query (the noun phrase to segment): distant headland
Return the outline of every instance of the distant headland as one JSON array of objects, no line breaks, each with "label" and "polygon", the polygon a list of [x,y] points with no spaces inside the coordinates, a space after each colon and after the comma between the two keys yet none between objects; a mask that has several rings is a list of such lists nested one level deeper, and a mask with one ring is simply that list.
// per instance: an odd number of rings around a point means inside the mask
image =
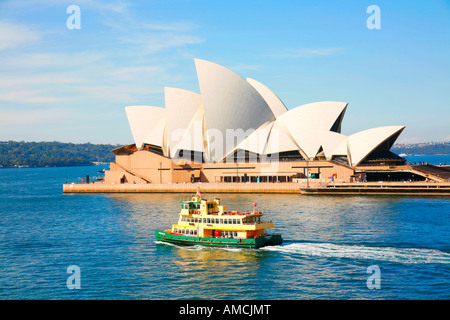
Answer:
[{"label": "distant headland", "polygon": [[400,155],[406,154],[407,156],[416,155],[450,155],[450,141],[442,141],[440,142],[425,142],[421,143],[401,144],[395,144],[391,149],[392,152]]},{"label": "distant headland", "polygon": [[[119,144],[105,144],[79,143],[47,142],[2,141],[0,141],[0,168],[35,167],[48,167],[87,166],[99,163],[108,163],[114,161],[114,154],[110,151],[120,146]],[[450,141],[442,142],[429,142],[406,144],[396,144],[392,147],[391,151],[399,155],[427,155],[450,154]]]},{"label": "distant headland", "polygon": [[82,144],[55,142],[46,142],[0,141],[0,168],[46,167],[90,166],[99,163],[108,163],[114,161],[114,154],[110,151],[119,145],[104,144],[80,143]]}]

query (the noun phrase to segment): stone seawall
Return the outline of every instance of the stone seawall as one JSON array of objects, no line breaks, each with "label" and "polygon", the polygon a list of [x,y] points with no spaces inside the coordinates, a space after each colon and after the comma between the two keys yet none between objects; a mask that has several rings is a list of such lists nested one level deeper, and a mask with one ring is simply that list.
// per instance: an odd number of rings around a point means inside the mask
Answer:
[{"label": "stone seawall", "polygon": [[301,184],[295,183],[197,183],[175,184],[117,184],[95,183],[87,184],[63,184],[63,193],[196,193],[199,187],[202,192],[215,193],[295,193],[300,194],[300,188]]},{"label": "stone seawall", "polygon": [[268,193],[279,194],[283,193],[296,194],[398,194],[423,195],[440,193],[442,195],[447,195],[450,191],[450,182],[437,183],[415,182],[411,183],[389,182],[377,183],[379,182],[373,182],[369,183],[338,183],[334,184],[314,183],[209,183],[152,184],[119,184],[97,183],[81,183],[63,184],[63,193],[196,193],[199,187],[202,192],[215,193]]}]

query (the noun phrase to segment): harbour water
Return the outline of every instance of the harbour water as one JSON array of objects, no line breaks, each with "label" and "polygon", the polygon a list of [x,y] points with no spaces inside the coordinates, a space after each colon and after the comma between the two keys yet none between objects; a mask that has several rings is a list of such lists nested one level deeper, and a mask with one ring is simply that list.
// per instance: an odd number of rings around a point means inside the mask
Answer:
[{"label": "harbour water", "polygon": [[[251,210],[253,203],[276,225],[276,231],[282,234],[285,241],[283,245],[256,250],[223,248],[182,247],[155,242],[154,230],[167,228],[178,218],[179,201],[186,199],[186,194],[62,194],[62,183],[79,181],[87,175],[96,176],[102,166],[93,167],[0,169],[0,299],[287,299],[450,299],[450,199],[446,197],[320,196],[256,194],[203,194],[208,198],[219,197],[229,210]],[[80,289],[69,289],[67,282],[72,273],[67,273],[68,266],[79,266]],[[374,265],[379,270],[378,287],[372,285]]]},{"label": "harbour water", "polygon": [[426,163],[434,165],[450,165],[450,155],[411,155],[403,157],[410,163]]}]

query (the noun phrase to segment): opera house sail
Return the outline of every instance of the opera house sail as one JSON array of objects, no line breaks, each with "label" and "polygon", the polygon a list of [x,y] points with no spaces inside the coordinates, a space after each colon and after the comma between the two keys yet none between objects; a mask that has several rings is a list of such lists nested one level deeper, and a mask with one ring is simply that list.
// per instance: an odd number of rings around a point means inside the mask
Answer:
[{"label": "opera house sail", "polygon": [[279,97],[264,84],[249,78],[245,79],[227,68],[207,60],[195,59],[195,63],[200,91],[198,93],[179,88],[165,87],[165,107],[147,106],[128,106],[124,108],[135,143],[113,150],[117,158],[105,176],[106,182],[121,183],[173,183],[198,181],[207,182],[251,182],[270,181],[285,182],[305,178],[326,180],[335,179],[350,180],[357,167],[378,164],[404,164],[405,160],[392,153],[390,149],[405,127],[401,126],[388,126],[369,129],[349,135],[342,134],[341,125],[349,103],[336,101],[322,101],[309,103],[288,109]]}]

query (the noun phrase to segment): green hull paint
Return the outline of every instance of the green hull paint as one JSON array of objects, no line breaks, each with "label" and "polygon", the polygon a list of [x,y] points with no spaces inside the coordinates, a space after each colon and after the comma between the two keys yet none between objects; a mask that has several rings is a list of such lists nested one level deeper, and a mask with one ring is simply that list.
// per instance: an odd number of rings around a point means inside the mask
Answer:
[{"label": "green hull paint", "polygon": [[191,236],[187,236],[171,234],[160,230],[155,230],[155,235],[157,240],[176,244],[185,245],[200,245],[209,246],[228,247],[251,248],[258,248],[270,245],[279,245],[282,243],[282,239],[281,235],[274,234],[272,235],[268,235],[254,239],[244,239],[222,238],[211,238]]}]

